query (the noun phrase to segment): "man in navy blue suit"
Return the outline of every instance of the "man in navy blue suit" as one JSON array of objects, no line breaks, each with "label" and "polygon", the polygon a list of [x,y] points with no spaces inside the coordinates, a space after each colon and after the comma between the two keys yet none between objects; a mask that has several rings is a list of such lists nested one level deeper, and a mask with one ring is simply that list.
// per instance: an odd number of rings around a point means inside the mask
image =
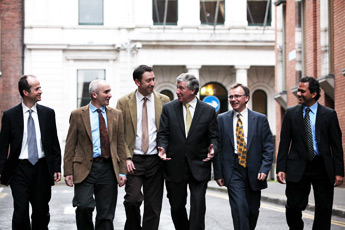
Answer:
[{"label": "man in navy blue suit", "polygon": [[267,187],[267,183],[266,179],[272,163],[274,149],[272,136],[266,116],[248,109],[246,105],[249,100],[250,95],[249,88],[241,84],[235,84],[230,89],[229,100],[233,110],[219,115],[218,122],[220,141],[220,152],[214,156],[214,178],[219,186],[227,186],[234,226],[235,230],[250,230],[255,229],[259,214],[261,190]]}]

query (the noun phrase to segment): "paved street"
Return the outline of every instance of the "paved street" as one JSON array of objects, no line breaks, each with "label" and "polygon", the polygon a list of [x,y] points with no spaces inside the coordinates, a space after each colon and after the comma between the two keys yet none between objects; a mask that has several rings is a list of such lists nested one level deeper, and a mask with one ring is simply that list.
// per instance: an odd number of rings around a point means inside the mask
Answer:
[{"label": "paved street", "polygon": [[[74,211],[71,202],[73,195],[73,188],[66,187],[62,182],[56,186],[53,187],[53,192],[52,199],[50,203],[51,213],[51,221],[49,226],[51,230],[76,230],[75,222]],[[215,191],[207,191],[207,203],[206,226],[206,230],[212,230],[233,229],[228,200],[226,193]],[[263,202],[261,206],[261,212],[256,230],[268,230],[287,229],[284,212],[284,207]],[[11,191],[9,187],[0,187],[0,230],[7,230],[11,229],[12,201]],[[125,214],[123,204],[124,189],[120,187],[119,191],[118,202],[114,224],[116,230],[123,229],[125,218]],[[170,216],[169,204],[166,196],[164,196],[163,205],[163,210],[161,215],[160,230],[173,230],[174,228]],[[345,229],[345,218],[338,218],[334,217],[332,224],[332,230],[336,230]],[[313,216],[311,212],[305,212],[304,216],[305,224],[305,229],[311,229],[312,220]]]}]

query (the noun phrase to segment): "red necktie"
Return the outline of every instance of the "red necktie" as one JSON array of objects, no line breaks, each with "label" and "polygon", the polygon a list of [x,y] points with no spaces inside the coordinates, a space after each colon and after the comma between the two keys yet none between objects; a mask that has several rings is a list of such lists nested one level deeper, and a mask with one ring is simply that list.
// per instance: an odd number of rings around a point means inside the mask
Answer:
[{"label": "red necktie", "polygon": [[110,145],[109,138],[107,133],[107,129],[104,118],[102,115],[102,111],[99,109],[97,109],[97,111],[99,115],[99,125],[100,135],[101,151],[101,155],[106,159],[108,159],[110,156]]}]

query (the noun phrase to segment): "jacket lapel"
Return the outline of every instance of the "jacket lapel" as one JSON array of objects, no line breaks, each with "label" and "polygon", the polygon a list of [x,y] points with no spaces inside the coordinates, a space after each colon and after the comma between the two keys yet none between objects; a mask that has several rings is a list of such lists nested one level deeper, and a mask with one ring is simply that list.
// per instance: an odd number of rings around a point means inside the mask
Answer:
[{"label": "jacket lapel", "polygon": [[[21,103],[16,107],[15,119],[18,125],[18,127],[22,134],[23,134],[24,130],[24,124],[23,109]],[[22,143],[22,141],[23,135],[20,135],[20,143]]]},{"label": "jacket lapel", "polygon": [[231,110],[226,117],[225,123],[228,124],[229,124],[229,129],[225,130],[225,134],[227,131],[230,139],[230,141],[235,150],[234,135],[234,131],[235,127],[233,127],[233,120],[234,112],[235,111]]},{"label": "jacket lapel", "polygon": [[156,91],[153,91],[155,107],[155,121],[157,129],[158,129],[160,121],[160,115],[162,110],[163,104],[161,100],[161,97],[158,97],[156,93],[154,92]]},{"label": "jacket lapel", "polygon": [[252,111],[248,109],[248,125],[247,142],[247,152],[249,152],[248,150],[250,149],[250,145],[252,141],[253,137],[253,135],[255,132],[254,128],[255,130],[257,120],[256,117]]},{"label": "jacket lapel", "polygon": [[185,133],[185,129],[183,115],[182,103],[177,100],[176,99],[174,106],[174,108],[176,116],[177,119],[184,137],[186,136]]},{"label": "jacket lapel", "polygon": [[303,111],[303,105],[299,105],[299,108],[297,110],[297,114],[296,123],[297,125],[303,140],[306,146],[307,146],[307,143],[305,130],[304,126]]},{"label": "jacket lapel", "polygon": [[134,130],[134,134],[138,133],[137,132],[137,112],[136,95],[136,89],[129,97],[128,103],[128,107],[132,123],[133,128]]},{"label": "jacket lapel", "polygon": [[316,115],[315,132],[317,143],[321,143],[320,137],[320,133],[322,124],[322,122],[324,119],[323,117],[325,113],[324,110],[324,109],[319,103],[318,105],[317,113]]},{"label": "jacket lapel", "polygon": [[44,136],[44,131],[46,127],[45,126],[45,122],[44,122],[46,117],[44,113],[44,111],[40,105],[38,104],[36,104],[37,112],[39,123],[40,130],[41,134],[41,139],[43,144],[44,143],[45,135]]},{"label": "jacket lapel", "polygon": [[115,119],[113,115],[113,113],[111,113],[107,105],[105,108],[106,109],[107,121],[108,134],[109,140],[112,140],[113,129],[114,127],[113,128],[114,124],[114,119]]},{"label": "jacket lapel", "polygon": [[199,99],[197,99],[196,107],[194,113],[191,125],[189,130],[188,135],[188,137],[190,133],[192,133],[195,126],[197,124],[200,117],[202,113],[203,108],[203,104],[200,103]]},{"label": "jacket lapel", "polygon": [[82,107],[82,111],[81,115],[82,121],[85,127],[87,133],[92,144],[92,140],[91,127],[90,120],[89,105]]}]

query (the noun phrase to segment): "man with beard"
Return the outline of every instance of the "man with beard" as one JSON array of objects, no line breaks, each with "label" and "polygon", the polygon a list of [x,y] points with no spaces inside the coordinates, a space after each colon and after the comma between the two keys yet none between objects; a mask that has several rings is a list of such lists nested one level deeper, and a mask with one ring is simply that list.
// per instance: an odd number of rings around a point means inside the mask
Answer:
[{"label": "man with beard", "polygon": [[286,217],[289,228],[298,230],[303,229],[304,225],[302,218],[302,212],[306,207],[308,203],[308,198],[311,188],[311,184],[313,186],[315,201],[315,213],[313,229],[320,229],[325,230],[330,229],[333,201],[334,187],[343,184],[344,170],[343,151],[342,147],[341,132],[338,121],[336,112],[334,110],[321,105],[317,102],[320,97],[320,87],[318,81],[312,77],[305,77],[300,80],[297,94],[300,104],[287,110],[283,121],[280,138],[280,142],[277,160],[277,178],[280,183],[286,184],[286,194],[287,198],[286,211]]},{"label": "man with beard", "polygon": [[[153,90],[155,85],[155,77],[152,67],[141,65],[133,71],[133,79],[138,89],[124,96],[118,100],[117,108],[123,112],[125,140],[128,148],[129,155],[127,161],[127,168],[128,174],[125,188],[126,192],[124,203],[126,214],[126,221],[124,229],[129,230],[136,230],[140,229],[147,230],[157,230],[159,225],[160,216],[162,204],[163,188],[163,175],[161,163],[158,155],[156,140],[157,131],[159,127],[160,117],[163,105],[169,101],[168,97]],[[141,227],[140,206],[144,200],[144,213]]]},{"label": "man with beard", "polygon": [[[117,199],[117,185],[122,186],[126,183],[126,151],[123,130],[123,121],[121,112],[108,106],[110,98],[112,97],[110,85],[105,80],[93,80],[89,86],[89,91],[91,98],[91,102],[87,105],[81,108],[72,111],[70,118],[70,125],[66,141],[64,160],[64,167],[65,181],[68,186],[74,186],[74,191],[73,206],[76,207],[76,217],[77,229],[82,230],[89,229],[110,230],[114,229],[113,224]],[[95,207],[97,212],[95,227],[94,228],[92,214]]]}]

